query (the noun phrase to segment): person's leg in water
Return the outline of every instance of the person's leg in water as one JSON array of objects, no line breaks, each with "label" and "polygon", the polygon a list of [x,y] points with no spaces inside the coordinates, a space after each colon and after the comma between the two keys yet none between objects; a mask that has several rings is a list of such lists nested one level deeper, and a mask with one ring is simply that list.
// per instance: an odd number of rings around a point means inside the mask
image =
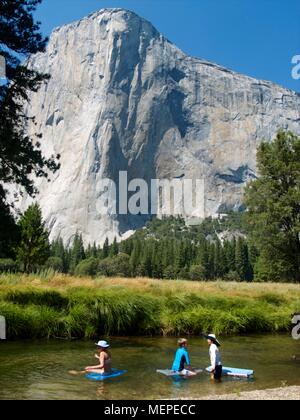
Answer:
[{"label": "person's leg in water", "polygon": [[220,364],[218,367],[217,365],[214,371],[211,376],[211,379],[214,381],[221,382],[222,380],[222,367]]}]

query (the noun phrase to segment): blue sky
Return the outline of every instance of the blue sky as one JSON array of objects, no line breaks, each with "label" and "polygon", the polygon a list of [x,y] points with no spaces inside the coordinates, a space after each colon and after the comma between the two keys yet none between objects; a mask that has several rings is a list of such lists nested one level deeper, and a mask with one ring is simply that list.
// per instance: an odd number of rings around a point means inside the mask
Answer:
[{"label": "blue sky", "polygon": [[53,28],[80,18],[96,10],[107,7],[122,7],[134,11],[148,20],[171,41],[188,54],[215,62],[234,70],[261,79],[270,80],[292,89],[300,91],[300,80],[294,80],[291,75],[292,65],[291,60],[294,55],[300,55],[300,0],[295,0],[43,0],[35,16],[42,22],[42,29],[45,34],[50,34]]}]

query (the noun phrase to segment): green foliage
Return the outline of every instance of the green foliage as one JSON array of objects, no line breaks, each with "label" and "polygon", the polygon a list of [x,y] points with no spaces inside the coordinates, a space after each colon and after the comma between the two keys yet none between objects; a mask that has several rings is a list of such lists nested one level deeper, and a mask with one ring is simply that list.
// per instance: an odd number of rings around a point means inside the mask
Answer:
[{"label": "green foliage", "polygon": [[43,265],[49,257],[50,249],[48,237],[48,233],[43,222],[41,210],[38,204],[32,204],[25,212],[20,219],[19,224],[21,235],[21,240],[17,248],[17,255],[18,259],[24,266],[24,272],[31,272],[39,266]]},{"label": "green foliage", "polygon": [[239,238],[236,244],[235,263],[236,272],[238,275],[240,281],[250,280],[252,279],[252,275],[250,263],[249,258],[248,246],[245,240]]},{"label": "green foliage", "polygon": [[24,306],[32,305],[41,306],[45,306],[53,308],[62,310],[68,308],[69,300],[64,295],[59,292],[55,290],[43,290],[43,291],[32,289],[27,289],[21,290],[12,289],[4,292],[3,298],[5,301]]},{"label": "green foliage", "polygon": [[101,260],[98,266],[98,274],[110,277],[115,276],[125,276],[123,277],[129,276],[130,272],[130,258],[131,257],[126,254],[120,254],[114,257],[109,257],[103,260]]},{"label": "green foliage", "polygon": [[[250,248],[252,251],[250,259],[248,244],[246,240],[238,242],[234,239],[230,242],[221,243],[217,237],[210,234],[206,238],[203,232],[210,232],[210,227],[215,230],[215,221],[211,219],[206,220],[198,226],[187,227],[181,218],[170,218],[160,220],[154,219],[148,223],[146,228],[139,230],[130,238],[118,244],[116,238],[110,246],[107,238],[102,248],[93,244],[85,248],[83,242],[82,235],[76,233],[71,249],[65,248],[63,242],[60,238],[52,242],[50,251],[51,259],[46,263],[46,267],[80,276],[94,276],[98,274],[111,277],[116,276],[140,276],[161,279],[170,279],[213,280],[227,277],[228,273],[232,272],[239,273],[235,278],[248,281],[252,280],[253,267],[257,262],[258,253],[255,247]],[[99,262],[95,270],[95,260]],[[238,218],[234,216],[235,224]]]},{"label": "green foliage", "polygon": [[76,233],[71,250],[70,251],[70,273],[74,273],[77,266],[81,261],[85,259],[85,253],[83,241],[82,236],[77,233]]},{"label": "green foliage", "polygon": [[96,275],[98,270],[98,259],[91,257],[91,258],[81,261],[77,266],[75,270],[75,275],[81,277],[88,276],[92,276],[92,277]]},{"label": "green foliage", "polygon": [[224,280],[229,281],[236,282],[241,280],[241,278],[238,272],[234,271],[230,271],[225,275]]},{"label": "green foliage", "polygon": [[0,271],[1,273],[10,272],[16,272],[18,269],[18,265],[14,260],[10,259],[0,259]]},{"label": "green foliage", "polygon": [[[28,121],[35,118],[25,116],[23,110],[24,103],[29,102],[29,96],[31,92],[36,92],[48,77],[26,67],[22,65],[20,56],[25,57],[44,50],[47,40],[43,38],[39,32],[40,24],[33,21],[33,13],[41,0],[20,0],[18,1],[1,1],[0,6],[0,53],[6,60],[6,72],[9,83],[0,86],[0,168],[0,182],[5,184],[16,183],[22,186],[31,196],[35,191],[32,174],[38,177],[47,177],[48,171],[55,171],[59,168],[53,156],[49,159],[44,158],[41,152],[39,139],[42,135],[36,134],[32,140],[25,132],[25,128]],[[4,188],[0,185],[0,195],[5,195]]]},{"label": "green foliage", "polygon": [[20,0],[16,1],[0,1],[0,55],[5,58],[6,64],[7,83],[0,84],[0,215],[1,222],[0,229],[0,257],[15,258],[15,249],[20,241],[18,228],[11,213],[7,200],[6,185],[14,183],[24,188],[29,195],[33,196],[37,191],[34,185],[34,177],[48,177],[48,172],[55,172],[60,167],[57,163],[58,156],[47,159],[42,155],[40,141],[41,135],[35,132],[31,139],[26,132],[26,125],[30,120],[34,122],[34,117],[27,117],[24,113],[24,105],[29,102],[29,97],[32,92],[37,92],[40,86],[48,79],[48,75],[43,75],[22,65],[21,62],[30,55],[44,50],[47,40],[43,38],[39,32],[40,24],[34,21],[33,14],[41,0]]},{"label": "green foliage", "polygon": [[105,240],[102,252],[102,258],[104,259],[108,257],[109,255],[109,241],[107,237],[106,240]]},{"label": "green foliage", "polygon": [[118,242],[117,244],[117,239],[115,238],[113,243],[111,247],[110,246],[110,251],[109,253],[110,257],[114,257],[118,255],[119,251]]},{"label": "green foliage", "polygon": [[189,277],[191,280],[195,280],[199,281],[204,280],[206,279],[205,274],[206,276],[205,269],[200,265],[192,265],[190,269],[189,276]]},{"label": "green foliage", "polygon": [[232,334],[256,332],[290,331],[290,314],[295,312],[299,304],[299,299],[277,293],[260,293],[255,298],[239,295],[234,297],[210,294],[204,294],[200,291],[193,293],[186,291],[184,287],[172,291],[168,288],[166,293],[159,287],[142,294],[138,289],[134,290],[125,289],[122,285],[110,289],[82,288],[69,289],[63,292],[52,289],[21,288],[0,286],[0,314],[6,317],[8,330],[8,338],[49,338],[53,337],[70,338],[92,338],[102,335],[149,335],[153,334],[178,335],[199,334],[203,331],[215,331],[219,334]]},{"label": "green foliage", "polygon": [[15,258],[15,252],[14,250],[17,244],[20,239],[19,235],[20,235],[19,229],[15,221],[13,216],[12,216],[10,208],[5,201],[5,195],[3,191],[1,193],[1,185],[0,187],[0,218],[1,222],[0,227],[0,258]]},{"label": "green foliage", "polygon": [[300,138],[289,132],[280,131],[272,143],[263,142],[259,147],[257,157],[260,178],[247,185],[245,199],[248,209],[248,223],[252,241],[260,253],[260,257],[255,268],[257,278],[261,280],[273,280],[300,281]]},{"label": "green foliage", "polygon": [[[59,260],[59,269],[56,271],[67,273],[69,269],[69,255],[68,250],[66,250],[64,246],[63,241],[60,237],[58,239],[52,242],[50,252],[52,258],[56,258],[58,260],[51,260],[54,262],[56,261],[56,265],[57,265]],[[50,267],[55,269],[57,268],[50,265]]]},{"label": "green foliage", "polygon": [[46,269],[47,268],[50,268],[54,270],[56,272],[62,272],[64,271],[64,267],[63,260],[59,257],[49,257],[45,264]]}]

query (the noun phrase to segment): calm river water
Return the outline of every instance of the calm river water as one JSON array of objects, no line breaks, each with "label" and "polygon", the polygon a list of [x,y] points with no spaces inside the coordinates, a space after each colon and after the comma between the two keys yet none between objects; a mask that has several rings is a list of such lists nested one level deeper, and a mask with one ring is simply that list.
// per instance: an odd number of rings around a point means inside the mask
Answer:
[{"label": "calm river water", "polygon": [[[221,384],[212,384],[208,375],[203,373],[194,378],[178,381],[157,374],[155,369],[167,369],[171,367],[177,340],[173,338],[111,338],[113,361],[113,367],[129,370],[126,375],[100,383],[91,382],[83,376],[71,376],[68,372],[72,370],[79,370],[88,365],[95,364],[95,347],[93,342],[79,341],[36,341],[0,342],[0,399],[49,399],[53,400],[66,399],[163,399],[194,398],[214,394],[229,393],[287,385],[300,385],[300,341],[294,341],[289,335],[259,335],[255,336],[230,337],[222,340],[222,357],[224,366],[255,369],[255,379],[250,381],[225,378]],[[192,365],[197,368],[204,368],[209,365],[208,350],[205,340],[198,338],[190,338],[189,347]]]}]

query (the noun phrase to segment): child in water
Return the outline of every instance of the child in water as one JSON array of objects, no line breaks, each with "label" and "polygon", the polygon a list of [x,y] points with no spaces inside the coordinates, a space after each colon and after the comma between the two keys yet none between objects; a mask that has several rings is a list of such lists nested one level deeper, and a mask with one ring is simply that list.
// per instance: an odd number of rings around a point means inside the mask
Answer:
[{"label": "child in water", "polygon": [[217,381],[221,381],[222,375],[222,363],[219,348],[221,346],[219,342],[214,334],[209,334],[207,337],[207,341],[210,347],[209,348],[209,352],[212,370],[211,373],[211,377],[212,379]]},{"label": "child in water", "polygon": [[177,372],[181,375],[186,376],[191,376],[196,375],[196,374],[191,367],[189,356],[187,349],[188,340],[184,339],[179,339],[178,342],[179,348],[176,353],[174,362],[173,363],[172,370],[173,372]]},{"label": "child in water", "polygon": [[96,373],[102,375],[106,375],[111,373],[112,372],[111,363],[111,355],[108,349],[109,349],[110,345],[105,341],[99,341],[96,345],[98,348],[99,354],[95,354],[95,358],[99,359],[99,364],[94,366],[90,366],[85,368],[85,372],[92,373]]}]

